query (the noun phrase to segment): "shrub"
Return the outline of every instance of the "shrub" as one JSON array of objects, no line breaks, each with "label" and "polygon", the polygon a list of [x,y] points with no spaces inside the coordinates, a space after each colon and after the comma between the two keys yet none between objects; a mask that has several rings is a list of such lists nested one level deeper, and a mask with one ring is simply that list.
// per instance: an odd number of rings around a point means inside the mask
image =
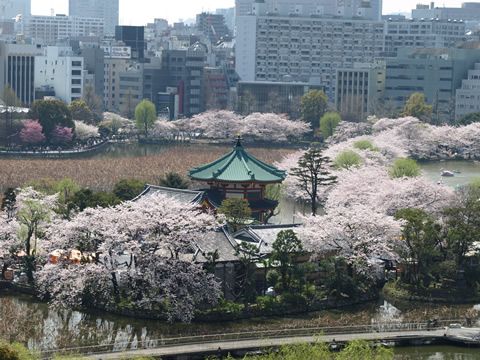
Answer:
[{"label": "shrub", "polygon": [[166,174],[165,175],[159,182],[161,186],[166,187],[178,189],[188,189],[189,185],[189,184],[188,180],[184,179],[180,174],[174,172],[170,172]]},{"label": "shrub", "polygon": [[347,170],[353,167],[357,167],[361,165],[362,163],[362,158],[358,154],[353,151],[349,150],[346,150],[338,155],[335,160],[334,164],[337,169],[347,169]]},{"label": "shrub", "polygon": [[374,147],[373,143],[367,140],[360,140],[354,143],[354,148],[361,150],[368,150],[377,152],[379,150],[375,145]]},{"label": "shrub", "polygon": [[125,179],[118,182],[115,186],[113,192],[120,200],[124,201],[128,201],[133,199],[141,194],[145,187],[146,183],[142,181],[134,179]]},{"label": "shrub", "polygon": [[0,359],[5,360],[33,360],[37,358],[31,353],[22,345],[17,343],[11,344],[4,342],[0,341]]},{"label": "shrub", "polygon": [[333,135],[336,128],[339,124],[341,122],[341,118],[339,114],[335,112],[328,112],[324,114],[320,120],[320,128],[323,138],[326,139]]},{"label": "shrub", "polygon": [[414,177],[418,177],[421,173],[421,169],[415,160],[406,158],[402,158],[395,160],[394,164],[390,167],[389,173],[392,178]]}]

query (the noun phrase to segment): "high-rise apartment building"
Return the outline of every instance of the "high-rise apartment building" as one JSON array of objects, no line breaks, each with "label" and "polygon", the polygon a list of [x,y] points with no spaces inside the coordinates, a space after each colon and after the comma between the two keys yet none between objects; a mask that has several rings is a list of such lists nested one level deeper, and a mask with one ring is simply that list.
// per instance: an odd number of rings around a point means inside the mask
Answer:
[{"label": "high-rise apartment building", "polygon": [[104,20],[99,18],[88,18],[72,16],[58,15],[54,16],[32,16],[26,21],[25,32],[25,36],[32,39],[36,42],[45,45],[55,45],[60,41],[69,39],[73,37],[84,36],[94,36],[103,37],[104,33]]},{"label": "high-rise apartment building", "polygon": [[71,16],[95,18],[101,18],[104,20],[105,28],[105,35],[112,36],[115,34],[115,28],[119,23],[119,0],[69,0],[69,15]]},{"label": "high-rise apartment building", "polygon": [[350,68],[355,63],[369,63],[381,56],[384,50],[384,22],[361,19],[295,16],[275,16],[267,14],[265,4],[257,2],[253,6],[254,14],[237,17],[236,69],[242,81],[246,82],[257,81],[292,81],[306,83],[325,88],[327,94],[333,103],[335,98],[336,70],[340,68]]},{"label": "high-rise apartment building", "polygon": [[16,17],[21,14],[24,18],[28,18],[31,14],[31,0],[0,0],[0,19],[11,19]]}]

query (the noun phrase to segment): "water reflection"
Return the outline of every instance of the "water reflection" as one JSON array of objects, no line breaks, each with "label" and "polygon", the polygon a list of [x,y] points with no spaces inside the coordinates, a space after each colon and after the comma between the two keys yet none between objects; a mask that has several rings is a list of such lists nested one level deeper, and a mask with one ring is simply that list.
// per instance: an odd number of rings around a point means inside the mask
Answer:
[{"label": "water reflection", "polygon": [[256,331],[264,329],[357,325],[371,324],[378,325],[379,329],[393,323],[423,321],[437,316],[444,319],[460,319],[473,310],[471,305],[445,306],[435,306],[424,304],[394,305],[385,301],[350,308],[331,311],[325,311],[298,316],[249,320],[233,322],[203,324],[199,323],[188,325],[179,324],[173,325],[158,321],[129,318],[102,313],[91,313],[72,311],[58,311],[51,309],[45,304],[37,302],[29,297],[10,295],[0,295],[0,337],[12,341],[17,341],[27,344],[30,348],[43,351],[57,349],[98,345],[103,345],[102,350],[122,350],[154,347],[160,344],[164,338],[244,331]]}]

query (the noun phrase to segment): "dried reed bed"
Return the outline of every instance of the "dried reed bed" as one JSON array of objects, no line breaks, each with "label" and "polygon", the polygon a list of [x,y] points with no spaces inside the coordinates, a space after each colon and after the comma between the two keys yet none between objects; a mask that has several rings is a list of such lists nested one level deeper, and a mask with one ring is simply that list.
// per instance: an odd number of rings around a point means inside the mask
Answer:
[{"label": "dried reed bed", "polygon": [[[4,191],[7,187],[19,187],[30,181],[47,178],[55,179],[70,178],[82,186],[97,190],[111,190],[116,182],[122,179],[134,178],[155,184],[165,173],[173,171],[186,175],[189,169],[214,160],[229,151],[228,147],[199,146],[189,147],[179,146],[167,149],[159,154],[139,157],[76,159],[0,159],[0,190]],[[294,150],[278,149],[256,148],[250,150],[251,153],[267,163],[273,163],[280,160]]]}]

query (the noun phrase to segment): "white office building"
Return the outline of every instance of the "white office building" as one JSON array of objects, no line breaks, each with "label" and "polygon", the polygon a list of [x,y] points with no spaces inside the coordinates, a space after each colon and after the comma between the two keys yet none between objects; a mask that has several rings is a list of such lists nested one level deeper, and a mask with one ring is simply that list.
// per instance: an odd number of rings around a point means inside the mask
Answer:
[{"label": "white office building", "polygon": [[101,18],[104,20],[105,28],[105,35],[111,36],[115,36],[115,28],[119,23],[119,0],[69,0],[69,15],[72,16],[94,18]]},{"label": "white office building", "polygon": [[50,89],[54,91],[55,97],[69,103],[83,96],[84,76],[84,61],[83,57],[74,56],[71,47],[63,47],[49,46],[44,49],[44,55],[35,57],[35,89]]},{"label": "white office building", "polygon": [[236,62],[236,70],[243,82],[261,81],[271,81],[275,82],[290,81],[306,83],[316,86],[323,86],[331,101],[334,103],[337,69],[350,68],[356,63],[369,63],[381,56],[384,50],[384,22],[361,19],[354,19],[319,17],[269,15],[266,10],[266,3],[257,2],[253,4],[252,15],[242,15],[237,17]]},{"label": "white office building", "polygon": [[104,33],[104,23],[103,19],[97,18],[75,17],[76,16],[55,15],[57,16],[32,16],[26,21],[25,32],[25,36],[32,39],[36,42],[45,45],[56,45],[58,41],[68,39],[72,37],[83,36],[94,36],[103,37]]},{"label": "white office building", "polygon": [[457,120],[471,113],[476,113],[480,112],[480,63],[476,63],[474,69],[468,70],[468,75],[467,79],[463,80],[461,88],[456,90],[456,103],[455,116]]}]

